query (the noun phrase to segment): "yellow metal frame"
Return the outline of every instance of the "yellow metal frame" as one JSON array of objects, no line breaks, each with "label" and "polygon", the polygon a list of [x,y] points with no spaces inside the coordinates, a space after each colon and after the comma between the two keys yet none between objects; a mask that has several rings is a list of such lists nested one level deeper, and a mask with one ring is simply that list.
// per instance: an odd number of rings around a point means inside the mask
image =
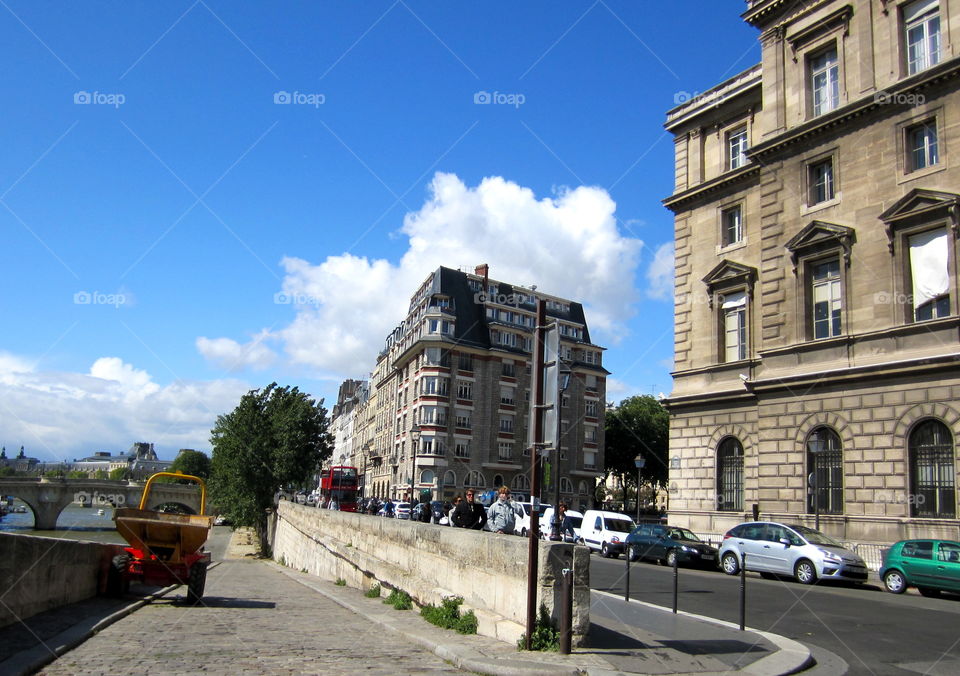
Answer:
[{"label": "yellow metal frame", "polygon": [[201,499],[199,515],[205,515],[206,493],[206,486],[205,481],[201,478],[196,476],[183,474],[179,472],[160,472],[152,475],[148,480],[144,488],[139,508],[139,510],[146,510],[150,490],[152,485],[155,480],[161,477],[169,477],[179,479],[187,479],[192,480],[200,484],[201,490]]}]

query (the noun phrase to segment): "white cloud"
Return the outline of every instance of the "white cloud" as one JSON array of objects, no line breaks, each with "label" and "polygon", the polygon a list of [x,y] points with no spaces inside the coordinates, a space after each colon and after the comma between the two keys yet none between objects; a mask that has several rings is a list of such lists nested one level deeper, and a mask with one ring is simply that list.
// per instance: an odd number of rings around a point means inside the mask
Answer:
[{"label": "white cloud", "polygon": [[649,285],[646,293],[648,297],[663,300],[671,299],[674,295],[674,242],[669,242],[661,245],[656,249],[653,261],[649,267],[646,274]]},{"label": "white cloud", "polygon": [[24,445],[28,455],[46,460],[79,458],[96,450],[125,451],[133,441],[154,441],[161,457],[173,457],[180,447],[209,450],[209,433],[218,415],[231,411],[250,386],[238,380],[196,381],[177,381],[165,386],[157,385],[146,371],[137,369],[115,357],[97,358],[87,374],[22,368],[27,360],[4,353],[0,358],[0,427],[3,431],[3,443],[10,449]]},{"label": "white cloud", "polygon": [[268,347],[263,342],[270,337],[267,331],[262,331],[246,344],[241,344],[229,338],[222,338],[211,339],[201,336],[196,339],[196,346],[201,355],[228,372],[236,372],[249,368],[255,370],[263,370],[272,364],[276,358],[276,354]]},{"label": "white cloud", "polygon": [[[347,254],[331,256],[317,265],[296,257],[281,261],[286,273],[279,302],[290,303],[297,313],[291,324],[273,334],[282,341],[290,362],[313,367],[328,377],[361,376],[369,372],[388,332],[405,317],[410,295],[438,266],[457,267],[489,263],[492,278],[519,284],[536,285],[543,292],[583,302],[594,341],[615,344],[626,332],[625,323],[637,301],[634,282],[642,241],[618,233],[614,202],[605,190],[591,186],[558,190],[553,197],[538,200],[531,190],[499,177],[486,178],[477,187],[468,187],[454,174],[437,173],[430,185],[430,195],[418,212],[407,213],[400,232],[408,238],[408,247],[397,264]],[[208,342],[203,355],[212,358]]]}]

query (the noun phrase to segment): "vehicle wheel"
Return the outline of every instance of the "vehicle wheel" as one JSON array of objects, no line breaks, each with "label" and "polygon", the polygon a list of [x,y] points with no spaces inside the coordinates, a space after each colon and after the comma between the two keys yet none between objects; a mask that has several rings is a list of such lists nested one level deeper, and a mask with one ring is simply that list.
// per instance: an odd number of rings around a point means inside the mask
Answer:
[{"label": "vehicle wheel", "polygon": [[522,528],[521,531],[521,535],[522,537],[526,537],[527,535],[527,530],[526,528]]},{"label": "vehicle wheel", "polygon": [[816,583],[817,579],[816,569],[813,563],[805,559],[802,559],[795,564],[794,573],[796,580],[802,584],[810,585]]},{"label": "vehicle wheel", "polygon": [[107,588],[106,592],[108,596],[118,597],[126,594],[129,589],[129,580],[125,575],[129,564],[130,558],[129,554],[124,553],[116,555],[112,558],[110,567],[108,571]]},{"label": "vehicle wheel", "polygon": [[601,546],[600,552],[602,557],[607,558],[611,557],[611,551],[609,546],[607,542],[603,542]]},{"label": "vehicle wheel", "polygon": [[927,597],[935,598],[940,596],[940,590],[938,589],[926,587],[918,587],[918,591],[922,596]]},{"label": "vehicle wheel", "polygon": [[675,549],[672,549],[667,553],[665,561],[665,565],[672,568],[676,564],[677,560],[677,553]]},{"label": "vehicle wheel", "polygon": [[726,552],[721,559],[721,567],[724,572],[729,575],[737,575],[740,571],[740,564],[737,555],[732,552]]},{"label": "vehicle wheel", "polygon": [[896,594],[901,594],[905,592],[908,586],[902,573],[897,570],[890,570],[884,575],[883,582],[885,587],[888,592]]},{"label": "vehicle wheel", "polygon": [[631,547],[628,551],[628,560],[631,562],[637,562],[640,558],[639,548],[635,547]]},{"label": "vehicle wheel", "polygon": [[196,563],[191,568],[189,576],[187,595],[187,599],[188,603],[193,604],[199,603],[203,596],[207,570],[207,563]]}]

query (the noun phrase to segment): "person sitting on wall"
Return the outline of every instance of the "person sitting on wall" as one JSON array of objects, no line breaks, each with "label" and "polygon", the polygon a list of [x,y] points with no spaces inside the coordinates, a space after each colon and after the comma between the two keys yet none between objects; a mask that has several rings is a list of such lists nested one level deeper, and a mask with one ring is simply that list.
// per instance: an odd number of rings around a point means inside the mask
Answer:
[{"label": "person sitting on wall", "polygon": [[497,533],[501,533],[514,534],[516,518],[520,510],[510,498],[510,489],[506,486],[501,486],[498,493],[498,500],[491,505],[487,511],[487,518],[490,522],[491,530]]},{"label": "person sitting on wall", "polygon": [[466,494],[466,500],[457,504],[453,511],[452,516],[453,525],[457,527],[479,530],[482,530],[487,521],[487,513],[483,506],[479,503],[474,501],[474,489],[467,489]]}]

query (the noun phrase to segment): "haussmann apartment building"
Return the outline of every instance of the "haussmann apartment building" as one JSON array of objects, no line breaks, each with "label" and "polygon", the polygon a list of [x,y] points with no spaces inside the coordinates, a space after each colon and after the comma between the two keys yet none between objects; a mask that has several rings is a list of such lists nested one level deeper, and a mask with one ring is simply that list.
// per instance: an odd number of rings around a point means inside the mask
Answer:
[{"label": "haussmann apartment building", "polygon": [[960,538],[957,516],[957,439],[960,434],[960,297],[958,293],[960,210],[960,0],[750,0],[741,18],[758,30],[762,62],[668,112],[666,127],[675,138],[675,190],[664,203],[676,215],[675,386],[667,402],[671,415],[670,517],[673,523],[716,534],[750,517],[756,504],[762,518],[813,524],[818,511],[822,530],[850,541],[885,543],[916,536]]}]

